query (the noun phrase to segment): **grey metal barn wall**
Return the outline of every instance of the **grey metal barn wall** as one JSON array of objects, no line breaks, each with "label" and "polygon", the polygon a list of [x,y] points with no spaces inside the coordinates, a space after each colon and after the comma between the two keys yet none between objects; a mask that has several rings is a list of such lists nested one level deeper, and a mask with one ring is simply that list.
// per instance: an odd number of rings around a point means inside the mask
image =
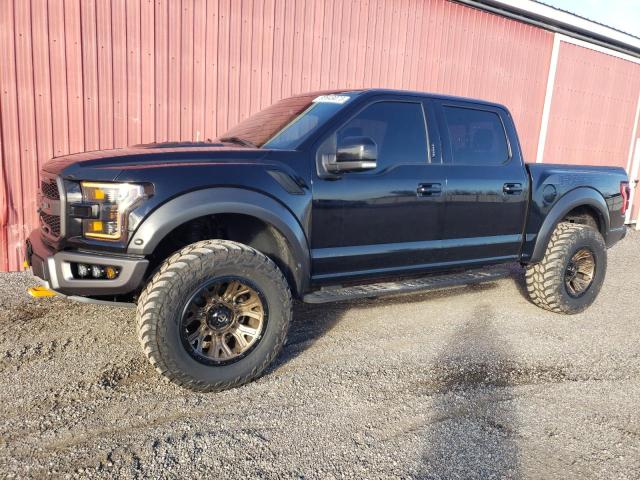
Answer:
[{"label": "grey metal barn wall", "polygon": [[484,98],[508,104],[514,115],[527,159],[535,159],[553,39],[551,32],[444,0],[182,0],[0,0],[0,271],[21,269],[24,239],[37,224],[38,169],[51,157],[145,142],[212,138],[243,118],[281,98],[300,92],[329,88],[390,87],[440,92]]}]

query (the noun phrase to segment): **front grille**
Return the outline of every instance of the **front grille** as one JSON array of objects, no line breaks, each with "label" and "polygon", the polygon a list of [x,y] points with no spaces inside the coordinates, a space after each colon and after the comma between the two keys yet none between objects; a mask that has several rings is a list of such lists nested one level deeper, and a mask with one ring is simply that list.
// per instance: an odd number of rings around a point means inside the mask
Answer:
[{"label": "front grille", "polygon": [[62,232],[61,219],[61,198],[64,193],[59,191],[58,184],[55,177],[44,174],[41,179],[40,190],[40,207],[39,211],[40,227],[44,237],[53,240],[60,238]]},{"label": "front grille", "polygon": [[56,183],[55,179],[46,179],[41,181],[41,190],[43,197],[50,199],[56,200],[60,199],[57,183]]},{"label": "front grille", "polygon": [[56,215],[50,215],[44,212],[40,212],[41,227],[45,234],[49,236],[59,237],[61,232],[60,227],[60,217]]}]

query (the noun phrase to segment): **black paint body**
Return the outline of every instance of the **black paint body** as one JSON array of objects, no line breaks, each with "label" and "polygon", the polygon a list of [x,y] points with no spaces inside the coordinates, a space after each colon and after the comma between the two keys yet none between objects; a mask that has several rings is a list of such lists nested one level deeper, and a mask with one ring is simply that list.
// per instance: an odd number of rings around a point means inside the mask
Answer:
[{"label": "black paint body", "polygon": [[[500,105],[459,98],[384,90],[368,90],[361,93],[293,151],[219,147],[161,152],[157,147],[149,154],[144,147],[130,150],[132,154],[76,161],[72,155],[46,164],[45,172],[62,176],[67,183],[85,180],[143,183],[153,185],[154,194],[136,208],[129,218],[129,238],[125,244],[91,240],[70,233],[48,249],[90,251],[110,255],[149,257],[165,232],[199,214],[244,213],[278,219],[275,224],[295,251],[298,296],[322,284],[337,284],[355,280],[374,281],[384,277],[516,261],[524,263],[539,261],[554,225],[571,209],[584,204],[597,213],[601,231],[610,246],[624,235],[620,182],[628,180],[623,169],[617,168],[541,164],[525,165],[511,115]],[[318,151],[325,139],[365,106],[381,100],[420,102],[426,115],[430,164],[412,159],[382,171],[333,174],[323,173]],[[494,166],[453,165],[450,161],[451,149],[444,135],[442,107],[447,105],[482,108],[498,114],[504,125],[511,155],[506,163]],[[182,198],[184,205],[172,211],[169,206]],[[425,185],[436,193],[420,194],[420,187]],[[197,198],[198,205],[187,204],[186,198]],[[141,247],[134,245],[134,240],[144,241]]]}]

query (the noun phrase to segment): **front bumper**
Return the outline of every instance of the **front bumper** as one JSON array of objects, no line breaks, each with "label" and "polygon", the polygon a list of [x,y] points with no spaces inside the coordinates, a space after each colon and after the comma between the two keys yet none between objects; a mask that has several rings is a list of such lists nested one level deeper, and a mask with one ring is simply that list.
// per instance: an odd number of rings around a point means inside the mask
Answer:
[{"label": "front bumper", "polygon": [[[53,251],[43,242],[39,229],[32,233],[27,241],[26,252],[26,260],[31,267],[34,275],[39,278],[51,289],[66,296],[98,297],[124,295],[133,292],[138,289],[143,279],[149,263],[146,259],[137,259],[126,257],[101,254],[66,251]],[[120,273],[116,279],[82,279],[74,278],[71,267],[72,263],[79,263],[120,267]]]}]

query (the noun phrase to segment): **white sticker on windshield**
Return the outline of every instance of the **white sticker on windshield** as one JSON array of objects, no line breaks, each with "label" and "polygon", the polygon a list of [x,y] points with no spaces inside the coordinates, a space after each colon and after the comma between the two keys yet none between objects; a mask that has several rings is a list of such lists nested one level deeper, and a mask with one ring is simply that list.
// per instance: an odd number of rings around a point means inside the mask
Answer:
[{"label": "white sticker on windshield", "polygon": [[313,101],[313,103],[326,103],[343,104],[351,98],[349,96],[341,95],[330,94],[328,95],[323,95],[316,97]]}]

